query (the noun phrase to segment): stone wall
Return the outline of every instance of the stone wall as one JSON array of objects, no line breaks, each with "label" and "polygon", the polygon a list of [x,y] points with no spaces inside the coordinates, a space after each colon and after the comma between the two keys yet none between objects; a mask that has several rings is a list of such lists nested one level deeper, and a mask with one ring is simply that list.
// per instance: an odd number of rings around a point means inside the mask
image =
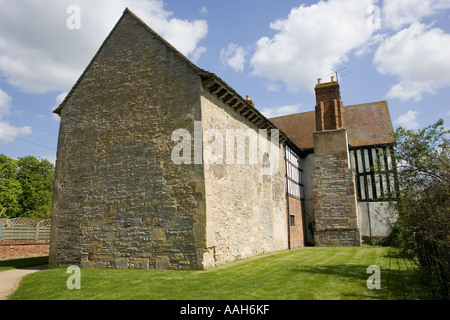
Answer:
[{"label": "stone wall", "polygon": [[50,265],[63,265],[76,264],[89,267],[142,268],[173,269],[202,269],[202,258],[205,245],[205,208],[203,170],[202,165],[187,164],[177,165],[171,161],[171,151],[176,142],[171,142],[171,135],[174,130],[181,128],[194,132],[194,120],[200,120],[200,103],[201,79],[193,69],[191,64],[134,16],[126,12],[111,33],[69,96],[62,109],[55,178],[50,255]]},{"label": "stone wall", "polygon": [[[213,266],[237,259],[272,251],[287,249],[288,245],[284,166],[284,152],[282,146],[273,144],[259,136],[258,128],[208,92],[204,92],[202,98],[202,114],[204,158],[207,219],[207,252],[204,259],[205,267]],[[261,139],[268,145],[269,161],[278,161],[278,171],[270,175],[263,175],[261,171],[262,167],[261,153],[256,164],[251,164],[249,157],[249,143],[252,139]],[[241,129],[250,135],[246,143],[239,146],[238,142],[234,143],[234,163],[227,162],[227,155],[230,150],[226,145],[226,129]],[[207,130],[216,130],[222,134],[223,139],[223,164],[207,163],[208,157],[216,161],[218,155],[211,151],[211,143],[215,143],[215,139],[208,139]],[[246,155],[244,163],[238,164],[237,156],[244,153]],[[270,148],[278,148],[278,158],[273,158]]]},{"label": "stone wall", "polygon": [[302,160],[303,166],[303,179],[305,199],[304,200],[304,216],[305,234],[306,232],[305,239],[306,245],[314,245],[314,200],[313,183],[312,178],[315,166],[315,158],[314,153],[310,153]]},{"label": "stone wall", "polygon": [[349,165],[346,129],[314,132],[315,164],[315,169],[313,175],[314,213],[315,226],[314,231],[314,236],[316,245],[321,246],[347,246],[360,245],[361,239],[358,216],[354,178],[354,174]]}]

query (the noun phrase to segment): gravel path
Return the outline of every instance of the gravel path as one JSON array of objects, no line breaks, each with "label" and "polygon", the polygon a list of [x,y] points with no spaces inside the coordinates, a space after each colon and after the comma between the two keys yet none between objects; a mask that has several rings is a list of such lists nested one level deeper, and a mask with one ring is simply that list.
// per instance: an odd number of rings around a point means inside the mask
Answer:
[{"label": "gravel path", "polygon": [[6,300],[9,296],[15,292],[19,286],[23,277],[29,274],[37,272],[48,268],[48,265],[40,265],[42,266],[37,266],[20,269],[13,269],[0,272],[0,300]]}]

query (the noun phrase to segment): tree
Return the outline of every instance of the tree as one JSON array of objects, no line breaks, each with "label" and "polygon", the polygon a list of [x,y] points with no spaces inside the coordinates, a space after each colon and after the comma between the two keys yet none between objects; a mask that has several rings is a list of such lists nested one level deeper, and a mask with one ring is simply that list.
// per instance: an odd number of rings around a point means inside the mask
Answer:
[{"label": "tree", "polygon": [[445,130],[442,118],[434,124],[417,131],[407,130],[401,127],[393,134],[396,140],[395,157],[398,172],[399,194],[397,201],[391,203],[397,208],[399,216],[396,226],[399,242],[404,251],[415,254],[421,264],[436,281],[437,285],[444,296],[448,297],[449,275],[448,259],[450,238],[450,151],[449,130]]},{"label": "tree", "polygon": [[19,216],[22,211],[19,201],[22,194],[22,188],[20,184],[16,179],[16,175],[18,168],[17,161],[2,154],[0,156],[0,212],[6,209],[5,213],[0,218],[7,218]]},{"label": "tree", "polygon": [[24,157],[17,160],[13,159],[0,153],[0,212],[6,208],[6,213],[2,214],[2,218],[20,217],[35,218],[50,218],[51,204],[53,192],[54,170],[53,164],[44,159],[38,159],[32,156]]},{"label": "tree", "polygon": [[53,194],[54,166],[48,160],[42,159],[37,159],[31,156],[21,158],[17,161],[18,169],[16,178],[22,187],[22,193],[19,199],[22,210],[22,215],[31,218],[50,218],[52,196]]}]

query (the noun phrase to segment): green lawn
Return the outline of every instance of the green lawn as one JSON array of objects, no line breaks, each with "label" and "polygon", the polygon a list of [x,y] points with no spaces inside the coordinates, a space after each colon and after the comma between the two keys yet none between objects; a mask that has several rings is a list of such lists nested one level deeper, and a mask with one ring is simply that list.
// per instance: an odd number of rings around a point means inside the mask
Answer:
[{"label": "green lawn", "polygon": [[[417,277],[417,266],[410,260],[400,256],[395,249],[386,247],[372,247],[365,246],[346,248],[305,248],[268,254],[234,262],[205,271],[171,271],[104,269],[81,269],[81,290],[69,290],[65,284],[70,274],[66,274],[66,268],[58,268],[46,270],[27,276],[11,299],[102,299],[199,300],[274,300],[311,299],[315,300],[342,299],[386,299],[390,300],[407,299],[425,299],[424,290]],[[365,284],[370,274],[365,273],[370,265],[378,265],[381,271],[381,289],[369,290]]]}]

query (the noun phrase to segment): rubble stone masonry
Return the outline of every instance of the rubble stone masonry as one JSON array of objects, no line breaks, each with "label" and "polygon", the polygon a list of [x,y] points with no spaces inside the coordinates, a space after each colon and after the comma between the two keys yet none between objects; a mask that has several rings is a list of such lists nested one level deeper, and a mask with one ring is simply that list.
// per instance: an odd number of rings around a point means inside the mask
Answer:
[{"label": "rubble stone masonry", "polygon": [[[241,259],[266,252],[288,249],[285,182],[284,169],[284,152],[281,144],[272,144],[270,139],[265,138],[258,134],[258,128],[248,120],[237,114],[221,101],[206,91],[202,97],[202,122],[204,131],[213,129],[219,131],[224,139],[223,144],[223,164],[205,163],[205,178],[207,217],[206,239],[208,251],[204,258],[206,266],[214,266],[240,258]],[[251,141],[266,144],[270,161],[278,162],[276,171],[269,175],[262,175],[262,154],[258,154],[255,163],[251,163],[249,148]],[[225,141],[226,133],[228,129],[237,130],[243,130],[248,136],[243,144],[238,144],[236,139],[232,142],[233,149]],[[210,142],[205,134],[203,141],[205,152],[209,147]],[[234,163],[226,163],[226,159],[230,152],[234,155]],[[237,157],[240,153],[245,155],[244,163],[237,163]]]},{"label": "rubble stone masonry", "polygon": [[[206,148],[209,143],[203,135],[205,130],[248,129],[253,136],[258,136],[258,128],[219,99],[203,89],[203,83],[196,67],[132,14],[126,11],[59,110],[61,119],[55,176],[50,248],[50,265],[81,265],[85,267],[136,268],[147,269],[202,269],[259,253],[287,249],[287,225],[282,146],[277,143],[278,157],[269,157],[270,163],[278,163],[278,172],[272,176],[261,175],[261,164],[207,164],[201,161],[174,163],[171,154],[180,141],[172,141],[172,134],[179,129],[187,131],[195,153],[195,146],[202,137]],[[201,122],[204,127],[196,137],[196,124]]]},{"label": "rubble stone masonry", "polygon": [[129,13],[125,13],[69,96],[62,110],[55,177],[50,254],[50,265],[65,265],[76,264],[88,267],[142,268],[173,269],[203,269],[202,260],[205,244],[205,212],[203,170],[202,165],[176,165],[171,158],[171,150],[176,143],[171,141],[171,135],[174,130],[181,128],[194,132],[194,120],[200,120],[200,100],[201,80],[190,64],[142,23]]},{"label": "rubble stone masonry", "polygon": [[314,236],[316,245],[321,246],[357,246],[361,244],[361,239],[357,209],[357,201],[355,191],[354,175],[349,166],[347,141],[345,129],[316,132],[314,134],[315,162],[315,169],[313,174],[314,216],[315,221]]}]

